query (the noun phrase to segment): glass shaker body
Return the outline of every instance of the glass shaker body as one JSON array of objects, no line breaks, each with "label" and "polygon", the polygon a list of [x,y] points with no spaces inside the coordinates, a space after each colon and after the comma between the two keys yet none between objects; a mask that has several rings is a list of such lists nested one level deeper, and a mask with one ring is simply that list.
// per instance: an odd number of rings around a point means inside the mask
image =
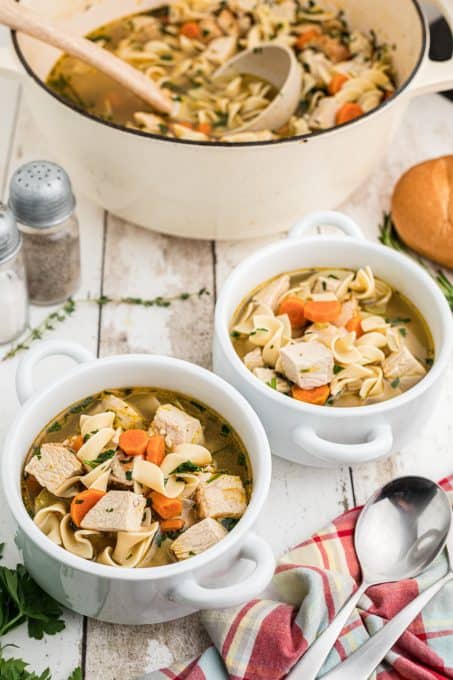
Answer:
[{"label": "glass shaker body", "polygon": [[28,324],[28,300],[26,280],[22,249],[18,249],[11,257],[0,263],[0,344],[8,343],[14,340],[23,333]]},{"label": "glass shaker body", "polygon": [[60,303],[73,295],[80,285],[80,250],[79,225],[75,212],[63,221],[55,225],[45,228],[37,228],[18,222],[18,226],[23,238],[23,246],[30,301],[38,305],[48,305]]}]

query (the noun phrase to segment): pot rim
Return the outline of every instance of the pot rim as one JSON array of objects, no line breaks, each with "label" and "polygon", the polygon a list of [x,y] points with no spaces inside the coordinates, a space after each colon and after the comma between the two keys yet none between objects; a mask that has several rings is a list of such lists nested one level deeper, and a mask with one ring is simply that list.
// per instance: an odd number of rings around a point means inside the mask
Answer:
[{"label": "pot rim", "polygon": [[395,100],[406,91],[418,72],[427,52],[428,38],[427,26],[424,15],[418,0],[410,0],[415,9],[420,21],[422,36],[421,48],[415,66],[406,81],[396,89],[393,95],[375,108],[365,113],[358,118],[338,126],[289,138],[261,141],[242,142],[208,141],[186,140],[161,136],[140,130],[130,129],[115,123],[97,117],[63,98],[51,89],[39,78],[30,65],[24,55],[17,39],[17,31],[13,30],[10,31],[12,41],[15,52],[23,68],[36,84],[60,103],[75,112],[90,120],[111,128],[119,132],[152,139],[164,143],[173,143],[185,145],[217,148],[222,147],[228,148],[261,147],[294,143],[307,143],[310,139],[322,136],[333,135],[351,126],[355,126],[366,123],[368,118],[380,112],[393,104]]},{"label": "pot rim", "polygon": [[[215,336],[219,342],[223,352],[235,372],[263,397],[298,414],[309,414],[315,416],[329,418],[348,418],[379,415],[391,411],[412,401],[418,397],[445,373],[453,348],[453,322],[448,304],[438,287],[428,274],[407,256],[369,241],[349,238],[350,247],[360,247],[393,261],[395,267],[401,267],[420,285],[428,288],[441,314],[443,322],[444,341],[436,351],[433,365],[422,380],[398,396],[378,403],[351,407],[330,406],[326,408],[298,401],[269,388],[256,378],[246,367],[237,354],[231,341],[229,327],[231,319],[227,317],[226,308],[233,290],[247,272],[258,267],[261,261],[269,254],[279,257],[288,250],[298,246],[306,250],[312,245],[323,243],[330,253],[335,251],[335,245],[344,245],[345,239],[333,236],[320,235],[311,237],[285,239],[277,243],[271,244],[259,250],[241,262],[232,272],[223,286],[217,302],[215,314]],[[286,273],[285,270],[274,274]],[[331,266],[336,266],[334,261]]]},{"label": "pot rim", "polygon": [[[187,574],[205,566],[228,551],[250,531],[257,518],[268,495],[271,478],[271,454],[269,444],[262,423],[250,405],[238,391],[221,378],[208,370],[186,361],[160,355],[132,354],[128,355],[115,355],[78,365],[45,388],[39,391],[23,405],[10,427],[5,440],[2,464],[2,481],[8,507],[21,531],[40,549],[61,564],[93,576],[121,581],[132,581],[155,580]],[[27,512],[20,491],[20,481],[13,472],[13,467],[10,462],[16,451],[15,444],[16,434],[39,407],[42,401],[52,396],[53,391],[69,380],[82,381],[85,375],[104,365],[110,365],[113,369],[119,365],[130,365],[143,362],[153,365],[165,363],[172,370],[183,370],[209,383],[213,389],[222,392],[239,404],[242,411],[247,416],[248,426],[253,432],[257,442],[257,457],[261,458],[262,468],[260,475],[256,475],[256,465],[250,460],[254,477],[251,499],[243,516],[235,527],[219,542],[204,552],[187,560],[174,564],[143,568],[113,567],[86,560],[53,543],[35,524]],[[58,412],[65,408],[60,405],[54,412]]]}]

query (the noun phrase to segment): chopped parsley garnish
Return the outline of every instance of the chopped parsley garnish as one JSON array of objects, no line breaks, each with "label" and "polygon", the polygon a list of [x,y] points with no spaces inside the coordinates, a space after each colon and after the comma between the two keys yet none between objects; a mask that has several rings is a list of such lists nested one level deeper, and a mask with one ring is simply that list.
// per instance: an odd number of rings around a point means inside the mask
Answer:
[{"label": "chopped parsley garnish", "polygon": [[404,337],[407,336],[407,329],[403,327],[399,327],[398,330],[400,334]]},{"label": "chopped parsley garnish", "polygon": [[128,481],[132,481],[132,471],[126,471],[125,474],[126,480]]},{"label": "chopped parsley garnish", "polygon": [[331,279],[339,280],[339,277],[331,273],[329,275],[328,273],[328,278],[333,278]]},{"label": "chopped parsley garnish", "polygon": [[255,335],[259,332],[268,332],[269,329],[265,328],[257,328],[249,334],[250,337]]},{"label": "chopped parsley garnish", "polygon": [[430,357],[427,357],[425,361],[426,365],[430,367],[433,365],[434,361],[434,359]]},{"label": "chopped parsley garnish", "polygon": [[105,512],[110,513],[114,511],[114,508],[107,508],[106,507]]},{"label": "chopped parsley garnish", "polygon": [[200,471],[202,469],[200,466],[196,465],[189,460],[182,463],[173,470],[170,474],[176,474],[196,472]]},{"label": "chopped parsley garnish", "polygon": [[168,134],[169,130],[169,127],[166,125],[162,123],[161,122],[158,126],[161,133],[161,134],[165,135]]},{"label": "chopped parsley garnish", "polygon": [[113,457],[115,454],[115,449],[109,449],[99,454],[96,459],[92,460],[84,460],[83,463],[89,467],[94,468]]},{"label": "chopped parsley garnish", "polygon": [[61,430],[62,428],[62,426],[60,422],[59,421],[55,421],[47,430],[48,433],[56,432]]},{"label": "chopped parsley garnish", "polygon": [[266,383],[267,385],[273,389],[277,390],[277,379],[274,375],[271,380]]},{"label": "chopped parsley garnish", "polygon": [[333,371],[335,375],[339,374],[340,372],[344,370],[344,367],[337,364],[334,364],[334,366]]},{"label": "chopped parsley garnish", "polygon": [[239,338],[241,334],[238,331],[234,330],[230,333],[231,337],[235,338]]},{"label": "chopped parsley garnish", "polygon": [[34,450],[33,455],[40,460],[42,456],[41,449],[40,447],[36,447]]},{"label": "chopped parsley garnish", "polygon": [[76,499],[72,502],[74,502],[74,504],[83,504],[84,501],[81,499]]},{"label": "chopped parsley garnish", "polygon": [[231,429],[228,425],[224,424],[221,427],[220,434],[225,437],[229,435],[231,433]]},{"label": "chopped parsley garnish", "polygon": [[201,412],[203,412],[207,409],[204,406],[193,400],[190,403]]},{"label": "chopped parsley garnish", "polygon": [[205,483],[210,483],[214,481],[220,477],[223,473],[219,472],[215,473],[217,474],[212,475],[212,477]]},{"label": "chopped parsley garnish", "polygon": [[236,525],[240,519],[228,517],[230,518],[225,518],[220,520],[221,524],[228,530],[226,531],[231,531]]},{"label": "chopped parsley garnish", "polygon": [[245,466],[246,466],[246,457],[244,453],[239,453],[237,460],[238,465]]},{"label": "chopped parsley garnish", "polygon": [[401,324],[406,324],[411,322],[411,318],[409,317],[395,317],[393,318],[386,318],[385,321],[393,326]]},{"label": "chopped parsley garnish", "polygon": [[93,397],[88,397],[78,404],[72,407],[71,408],[69,412],[72,414],[78,414],[83,412],[90,405],[93,400]]},{"label": "chopped parsley garnish", "polygon": [[398,388],[398,387],[400,384],[400,378],[398,377],[391,382],[391,387],[394,389]]}]

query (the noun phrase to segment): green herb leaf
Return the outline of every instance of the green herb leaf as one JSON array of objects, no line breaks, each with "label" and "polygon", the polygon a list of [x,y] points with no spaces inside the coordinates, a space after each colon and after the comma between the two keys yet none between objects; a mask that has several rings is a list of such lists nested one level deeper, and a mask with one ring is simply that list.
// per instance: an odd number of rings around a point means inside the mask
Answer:
[{"label": "green herb leaf", "polygon": [[267,385],[273,389],[277,390],[277,378],[274,376],[271,380],[266,383]]},{"label": "green herb leaf", "polygon": [[230,432],[231,434],[231,429],[228,425],[224,424],[222,424],[220,432],[221,435],[225,437],[229,436]]},{"label": "green herb leaf", "polygon": [[[0,676],[1,680],[51,680],[50,670],[48,668],[39,675],[29,670],[29,664],[21,659],[11,658],[7,659],[3,658],[3,648],[0,648]],[[11,647],[16,645],[7,645]]]},{"label": "green herb leaf", "polygon": [[80,667],[76,667],[69,677],[68,680],[82,680],[82,671]]},{"label": "green herb leaf", "polygon": [[109,449],[99,454],[96,459],[92,460],[85,460],[83,461],[85,465],[91,468],[95,468],[102,463],[112,458],[115,454],[115,449]]},{"label": "green herb leaf", "polygon": [[56,432],[61,430],[62,428],[62,426],[60,422],[59,421],[55,421],[47,430],[48,433]]},{"label": "green herb leaf", "polygon": [[189,460],[182,463],[173,470],[170,474],[187,473],[196,472],[201,470],[202,468],[200,466],[196,465]]},{"label": "green herb leaf", "polygon": [[337,364],[334,364],[334,366],[333,371],[335,375],[339,374],[340,372],[344,370],[344,367]]},{"label": "green herb leaf", "polygon": [[239,521],[239,519],[237,518],[225,518],[220,520],[221,524],[228,530],[226,531],[231,531],[236,525]]},{"label": "green herb leaf", "polygon": [[398,388],[398,387],[400,384],[400,378],[398,377],[391,382],[391,387],[394,389]]},{"label": "green herb leaf", "polygon": [[407,336],[407,329],[403,327],[399,327],[398,330],[398,331],[403,337]]},{"label": "green herb leaf", "polygon": [[246,466],[247,463],[245,454],[243,453],[239,453],[237,460],[238,465],[242,466]]},{"label": "green herb leaf", "polygon": [[[65,625],[61,618],[62,612],[60,605],[43,591],[32,579],[23,565],[19,564],[15,570],[0,566],[0,637],[23,623],[27,623],[29,636],[39,640],[46,634],[54,634],[64,629]],[[1,672],[0,678],[4,678]]]}]

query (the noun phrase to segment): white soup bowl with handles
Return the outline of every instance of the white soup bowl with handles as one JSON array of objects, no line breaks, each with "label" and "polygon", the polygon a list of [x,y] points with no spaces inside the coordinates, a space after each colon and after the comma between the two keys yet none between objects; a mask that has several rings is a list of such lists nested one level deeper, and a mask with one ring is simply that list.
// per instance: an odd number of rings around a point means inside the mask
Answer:
[{"label": "white soup bowl with handles", "polygon": [[[317,212],[309,215],[294,226],[285,240],[265,247],[246,259],[234,270],[223,287],[216,307],[214,345],[214,371],[236,387],[255,409],[265,427],[273,454],[305,465],[328,467],[346,464],[358,464],[389,456],[416,437],[437,403],[442,379],[446,375],[453,346],[453,322],[448,304],[434,281],[422,267],[407,256],[365,240],[360,228],[347,216],[335,212]],[[330,267],[356,269],[370,265],[376,277],[381,278],[413,302],[426,320],[434,340],[435,356],[433,366],[421,381],[399,396],[379,403],[355,407],[335,407],[310,405],[281,394],[258,380],[245,366],[234,349],[230,335],[231,319],[239,304],[260,284],[280,274],[303,268]],[[320,225],[336,226],[349,237],[328,234],[304,237],[305,233]]]},{"label": "white soup bowl with handles", "polygon": [[[22,406],[6,437],[2,461],[2,480],[8,507],[17,525],[16,541],[22,553],[26,568],[41,587],[63,605],[81,614],[114,623],[129,624],[155,623],[182,617],[198,609],[234,606],[258,595],[272,577],[274,566],[272,551],[263,539],[251,531],[267,496],[271,477],[271,459],[268,441],[260,421],[246,400],[229,385],[209,371],[184,361],[163,356],[137,355],[114,356],[97,360],[80,345],[64,341],[47,341],[31,349],[20,363],[17,374],[17,390]],[[42,533],[28,514],[21,497],[21,476],[24,460],[34,439],[52,418],[75,402],[102,390],[134,386],[154,387],[181,392],[205,403],[225,417],[241,438],[248,452],[252,469],[253,484],[250,502],[243,517],[225,538],[206,551],[183,562],[148,568],[116,568],[83,559],[56,545]],[[45,389],[36,392],[33,385],[33,368],[41,359],[55,355],[68,355],[79,364]]]}]

